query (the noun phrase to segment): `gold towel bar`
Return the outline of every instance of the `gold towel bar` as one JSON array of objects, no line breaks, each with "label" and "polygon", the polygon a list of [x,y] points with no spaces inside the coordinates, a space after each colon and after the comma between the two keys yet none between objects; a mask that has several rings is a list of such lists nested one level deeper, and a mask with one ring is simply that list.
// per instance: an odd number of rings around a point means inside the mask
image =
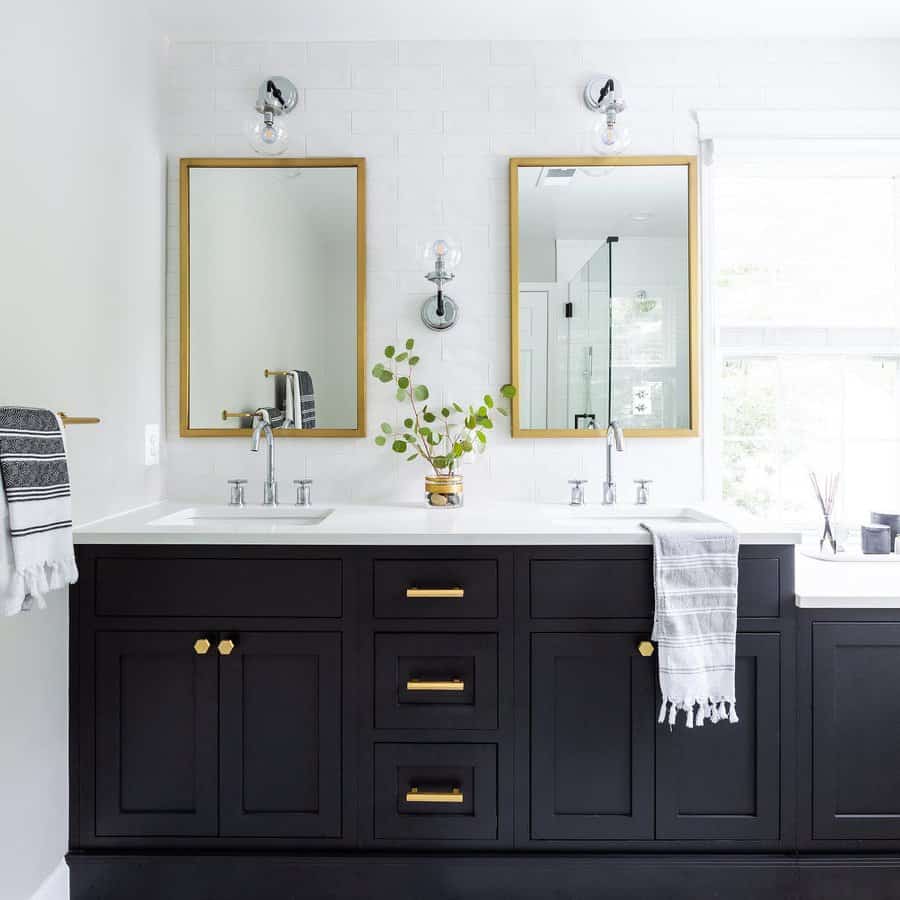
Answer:
[{"label": "gold towel bar", "polygon": [[406,691],[425,691],[448,692],[463,692],[465,689],[465,682],[461,679],[427,681],[414,679],[406,681]]},{"label": "gold towel bar", "polygon": [[98,417],[71,417],[60,411],[58,414],[63,425],[64,426],[84,424],[99,424],[102,420]]},{"label": "gold towel bar", "polygon": [[250,411],[238,412],[223,410],[222,413],[222,417],[223,421],[227,421],[228,418],[241,418],[246,417],[250,418],[254,417],[255,413]]},{"label": "gold towel bar", "polygon": [[462,792],[459,788],[454,788],[449,792],[443,792],[421,791],[417,788],[413,787],[406,793],[405,798],[406,802],[443,803],[458,803],[460,804],[464,802],[464,796]]},{"label": "gold towel bar", "polygon": [[264,372],[266,378],[277,376],[285,376],[289,374],[289,370],[271,370],[267,368]]}]

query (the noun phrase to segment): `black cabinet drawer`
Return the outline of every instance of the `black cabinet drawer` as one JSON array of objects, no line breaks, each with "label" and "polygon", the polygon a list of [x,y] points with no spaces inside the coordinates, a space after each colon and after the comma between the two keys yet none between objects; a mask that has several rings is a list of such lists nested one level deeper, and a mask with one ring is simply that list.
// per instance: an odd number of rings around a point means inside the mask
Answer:
[{"label": "black cabinet drawer", "polygon": [[[653,616],[654,599],[652,559],[649,554],[644,558],[587,558],[531,559],[529,571],[532,618],[587,618],[596,619],[619,618],[648,618]],[[743,618],[776,617],[780,615],[783,576],[781,555],[761,548],[750,547],[742,549],[739,560],[738,615]]]},{"label": "black cabinet drawer", "polygon": [[98,616],[155,616],[316,617],[327,618],[340,617],[342,612],[342,561],[338,558],[306,559],[272,558],[205,558],[99,557],[95,564],[95,609]]},{"label": "black cabinet drawer", "polygon": [[498,725],[498,648],[496,634],[379,634],[375,636],[375,728],[497,729]]},{"label": "black cabinet drawer", "polygon": [[374,758],[374,835],[376,839],[391,839],[411,841],[471,841],[492,842],[498,839],[497,782],[497,749],[495,744],[376,744]]},{"label": "black cabinet drawer", "polygon": [[374,615],[379,618],[496,618],[498,613],[498,563],[496,559],[434,559],[413,558],[407,559],[375,560],[374,565]]},{"label": "black cabinet drawer", "polygon": [[600,558],[565,558],[561,559],[531,559],[530,565],[531,613],[532,618],[643,618],[652,616],[653,605],[652,563],[649,558],[618,559]]}]

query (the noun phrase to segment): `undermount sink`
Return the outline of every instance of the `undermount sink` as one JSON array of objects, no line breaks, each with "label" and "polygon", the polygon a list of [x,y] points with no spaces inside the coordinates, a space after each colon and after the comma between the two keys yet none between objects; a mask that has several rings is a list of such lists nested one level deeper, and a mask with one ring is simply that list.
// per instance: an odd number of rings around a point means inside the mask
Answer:
[{"label": "undermount sink", "polygon": [[188,508],[152,521],[153,526],[172,526],[203,527],[221,524],[232,526],[238,523],[246,523],[250,528],[263,526],[276,527],[301,527],[318,525],[335,511],[330,508],[321,508],[246,506],[244,507],[198,507]]},{"label": "undermount sink", "polygon": [[664,507],[630,504],[609,506],[573,506],[563,513],[556,513],[552,524],[562,526],[583,525],[587,527],[596,527],[605,525],[620,525],[624,522],[635,525],[643,521],[662,520],[676,522],[711,522],[716,521],[713,517],[693,509],[684,507]]}]

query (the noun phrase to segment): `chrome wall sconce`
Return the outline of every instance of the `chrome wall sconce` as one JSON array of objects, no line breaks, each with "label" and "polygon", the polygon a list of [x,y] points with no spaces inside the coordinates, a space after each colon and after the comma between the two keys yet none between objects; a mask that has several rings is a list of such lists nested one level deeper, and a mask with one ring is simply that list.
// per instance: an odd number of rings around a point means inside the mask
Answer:
[{"label": "chrome wall sconce", "polygon": [[288,147],[288,133],[286,127],[279,119],[293,110],[298,102],[298,92],[296,86],[287,78],[280,76],[271,76],[260,85],[255,107],[261,118],[253,118],[248,127],[248,137],[251,145],[256,152],[265,155],[279,155]]},{"label": "chrome wall sconce", "polygon": [[586,107],[604,115],[604,120],[597,123],[593,131],[592,146],[597,153],[608,155],[621,154],[630,145],[631,136],[629,130],[617,123],[617,116],[626,109],[621,82],[613,76],[602,74],[593,77],[585,87],[583,96]]},{"label": "chrome wall sconce", "polygon": [[424,277],[436,286],[436,292],[423,303],[421,311],[421,318],[426,327],[434,331],[444,331],[453,327],[459,316],[459,310],[456,301],[444,292],[444,286],[455,278],[454,270],[462,259],[462,249],[459,243],[449,238],[439,238],[425,245],[422,253],[425,264],[434,268]]}]

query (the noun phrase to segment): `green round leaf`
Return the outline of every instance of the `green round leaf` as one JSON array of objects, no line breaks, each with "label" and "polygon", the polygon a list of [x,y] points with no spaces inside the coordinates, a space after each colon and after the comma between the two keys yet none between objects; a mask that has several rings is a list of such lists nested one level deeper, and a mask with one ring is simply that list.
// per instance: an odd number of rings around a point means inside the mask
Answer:
[{"label": "green round leaf", "polygon": [[406,442],[400,439],[398,439],[393,442],[392,447],[393,450],[398,453],[405,453],[407,449],[407,445]]},{"label": "green round leaf", "polygon": [[477,438],[482,444],[486,444],[487,440],[486,435],[480,430],[475,433]]},{"label": "green round leaf", "polygon": [[479,427],[487,429],[493,429],[493,424],[491,420],[487,418],[482,418],[478,423]]},{"label": "green round leaf", "polygon": [[443,456],[438,456],[433,458],[433,462],[434,466],[438,469],[443,469],[447,467],[449,463],[447,457]]},{"label": "green round leaf", "polygon": [[462,447],[465,452],[472,452],[473,448],[473,444],[470,440],[466,440],[462,442]]},{"label": "green round leaf", "polygon": [[477,415],[481,417],[483,417],[487,416],[487,408],[484,406],[480,406],[477,411]]},{"label": "green round leaf", "polygon": [[433,423],[436,419],[436,415],[430,412],[425,412],[423,415],[424,420],[429,423]]},{"label": "green round leaf", "polygon": [[407,457],[407,461],[412,461],[418,458],[418,453],[414,453]]},{"label": "green round leaf", "polygon": [[372,374],[375,378],[379,377],[384,370],[383,364],[379,362],[372,368]]},{"label": "green round leaf", "polygon": [[399,402],[403,402],[407,399],[407,395],[406,391],[399,387],[396,392],[396,398]]},{"label": "green round leaf", "polygon": [[412,429],[414,425],[414,420],[411,418],[406,418],[403,423],[405,428]]},{"label": "green round leaf", "polygon": [[453,405],[454,410],[458,413],[463,413],[463,407],[458,404],[459,403],[454,402],[452,405]]},{"label": "green round leaf", "polygon": [[398,387],[405,390],[409,388],[409,378],[405,376],[400,376],[397,380]]},{"label": "green round leaf", "polygon": [[399,363],[405,361],[409,355],[405,351],[400,353],[395,357],[395,361]]},{"label": "green round leaf", "polygon": [[500,413],[502,415],[506,416],[508,415],[508,411],[504,408],[500,407],[496,407],[496,412]]},{"label": "green round leaf", "polygon": [[418,364],[420,360],[420,357],[415,355],[410,356],[408,361],[410,366],[414,366]]},{"label": "green round leaf", "polygon": [[428,399],[429,395],[429,391],[425,385],[416,385],[414,389],[414,396],[415,400],[422,402]]},{"label": "green round leaf", "polygon": [[441,410],[441,416],[444,418],[449,418],[451,414],[450,408],[444,407]]},{"label": "green round leaf", "polygon": [[405,346],[407,350],[412,350],[414,346],[414,341],[411,337],[405,341]]},{"label": "green round leaf", "polygon": [[484,399],[484,403],[487,408],[493,408],[494,402],[491,396],[486,394],[483,399]]},{"label": "green round leaf", "polygon": [[374,440],[376,445],[380,446],[384,446],[386,443],[386,437],[383,435],[377,435]]},{"label": "green round leaf", "polygon": [[382,383],[387,383],[393,380],[394,376],[393,373],[385,369],[380,374],[378,377]]},{"label": "green round leaf", "polygon": [[391,425],[386,422],[382,422],[380,426],[382,432],[387,435],[391,434],[393,429]]},{"label": "green round leaf", "polygon": [[500,387],[500,392],[502,396],[508,399],[514,397],[516,393],[516,389],[512,384],[507,384]]},{"label": "green round leaf", "polygon": [[395,353],[395,349],[392,345],[388,345],[384,350],[384,355],[389,359],[393,357]]}]

